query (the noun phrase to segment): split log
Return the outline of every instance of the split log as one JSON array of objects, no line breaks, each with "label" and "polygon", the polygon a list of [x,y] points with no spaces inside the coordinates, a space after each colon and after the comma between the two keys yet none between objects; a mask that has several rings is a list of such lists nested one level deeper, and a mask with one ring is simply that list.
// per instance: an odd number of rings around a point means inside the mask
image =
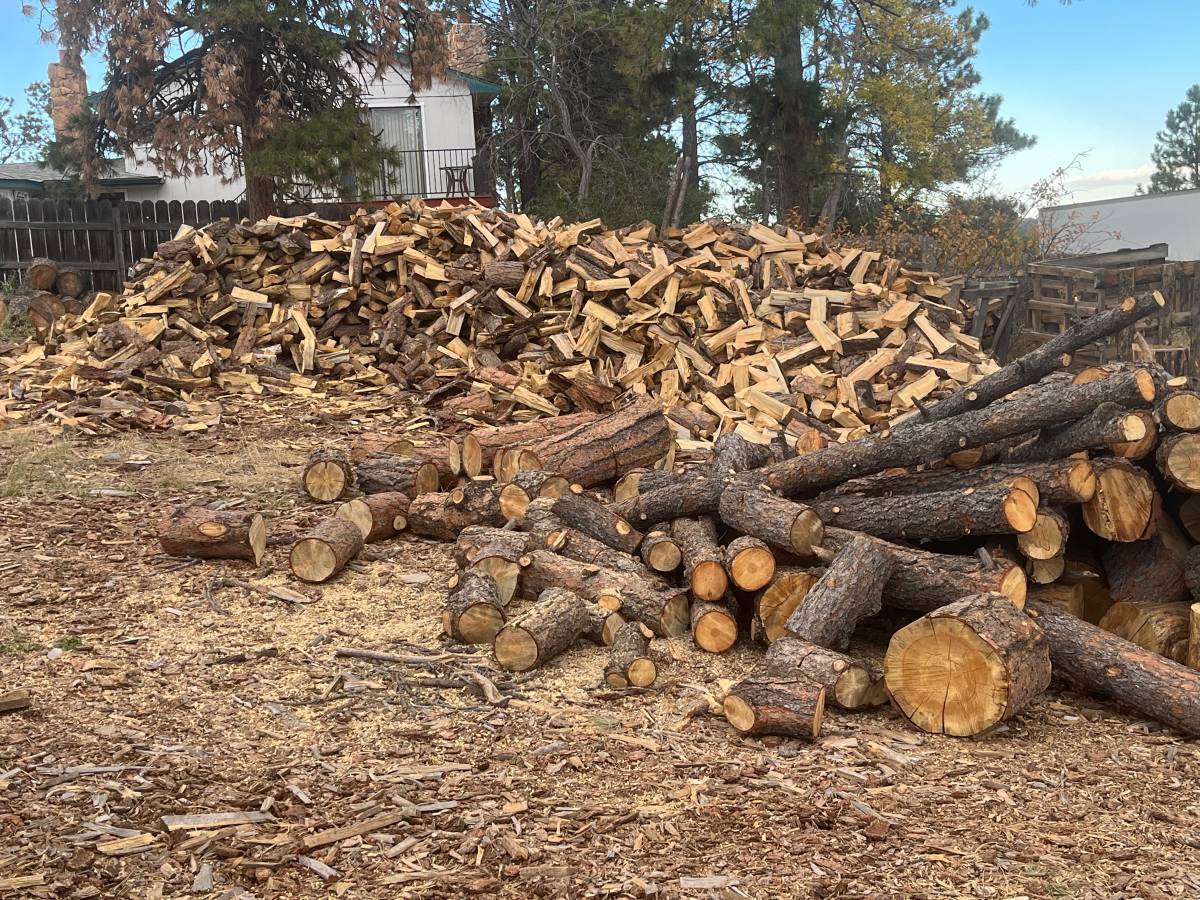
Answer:
[{"label": "split log", "polygon": [[1159,471],[1176,486],[1183,490],[1195,493],[1200,492],[1200,434],[1176,434],[1168,437],[1160,444],[1157,457]]},{"label": "split log", "polygon": [[938,609],[897,632],[891,640],[884,661],[884,683],[901,714],[924,732],[956,736],[977,736],[1014,715],[1049,686],[1051,675],[1050,650],[1040,628],[1005,596],[993,593],[968,597]]},{"label": "split log", "polygon": [[615,514],[607,507],[585,496],[568,493],[559,497],[552,508],[555,515],[565,524],[621,552],[632,554],[636,552],[642,541],[642,534],[631,526],[626,520]]},{"label": "split log", "polygon": [[1154,378],[1141,369],[1119,372],[1101,381],[1078,385],[1038,385],[988,407],[930,424],[920,424],[828,447],[759,470],[768,487],[789,497],[803,496],[831,486],[854,476],[874,473],[890,467],[914,465],[970,447],[976,447],[1087,415],[1102,403],[1111,402],[1135,408],[1152,404],[1156,395]]},{"label": "split log", "polygon": [[[934,553],[889,543],[872,537],[893,557],[894,566],[884,591],[884,602],[899,609],[928,612],[972,594],[995,592],[1005,594],[1018,608],[1024,605],[1027,584],[1023,569],[1011,561],[995,559],[990,566],[977,558]],[[838,552],[852,541],[858,533],[830,527],[826,531],[824,547],[827,551]]]},{"label": "split log", "polygon": [[1128,543],[1109,543],[1105,545],[1101,560],[1112,600],[1117,602],[1146,603],[1177,603],[1188,599],[1190,595],[1183,568],[1189,552],[1187,540],[1168,519],[1164,517],[1156,534],[1147,539]]},{"label": "split log", "polygon": [[678,545],[668,533],[663,531],[654,531],[645,535],[640,546],[640,554],[645,564],[654,571],[662,573],[674,572],[682,563],[682,553]]},{"label": "split log", "polygon": [[1158,410],[1160,419],[1165,427],[1177,432],[1200,432],[1200,393],[1192,390],[1176,390],[1166,395],[1159,405]]},{"label": "split log", "polygon": [[448,542],[455,540],[462,530],[471,525],[499,526],[505,524],[497,500],[497,486],[492,482],[469,482],[447,493],[422,493],[412,500],[409,510],[409,531],[415,535]]},{"label": "split log", "polygon": [[1104,403],[1095,408],[1089,415],[1053,431],[1047,429],[1035,440],[1026,442],[1012,449],[1007,455],[1007,462],[1046,461],[1062,459],[1078,452],[1125,442],[1141,442],[1148,434],[1146,423],[1138,413],[1112,403]]},{"label": "split log", "polygon": [[1061,555],[1045,559],[1039,559],[1027,556],[1026,563],[1026,571],[1029,581],[1034,584],[1045,585],[1057,581],[1063,574],[1065,570],[1065,557]]},{"label": "split log", "polygon": [[1050,506],[1042,506],[1037,512],[1033,528],[1017,537],[1018,547],[1023,555],[1030,559],[1047,560],[1063,556],[1069,536],[1069,521],[1062,511]]},{"label": "split log", "polygon": [[571,647],[589,628],[589,606],[582,597],[568,590],[551,587],[540,594],[535,605],[500,629],[493,642],[493,652],[498,663],[508,671],[525,672],[541,666]]},{"label": "split log", "polygon": [[466,644],[491,644],[505,622],[505,604],[499,597],[496,584],[490,576],[480,571],[464,571],[458,575],[443,611],[442,618],[443,632],[452,639]]},{"label": "split log", "polygon": [[552,473],[539,471],[525,471],[517,473],[512,481],[500,487],[499,502],[501,511],[506,519],[523,519],[531,501],[540,498],[551,498],[556,499],[567,494],[571,486],[566,479]]},{"label": "split log", "polygon": [[1189,602],[1152,602],[1136,603],[1119,601],[1114,603],[1099,623],[1102,629],[1127,640],[1147,650],[1181,663],[1186,662],[1189,637],[1190,607]]},{"label": "split log", "polygon": [[356,486],[355,471],[345,453],[332,449],[323,448],[315,450],[311,453],[302,473],[302,486],[306,493],[316,501],[325,503],[334,501],[339,499]]},{"label": "split log", "polygon": [[613,504],[612,511],[639,528],[644,529],[676,519],[716,513],[726,488],[726,480],[718,477],[706,477],[697,479],[687,478],[673,480],[665,486],[641,493],[627,500]]},{"label": "split log", "polygon": [[693,597],[699,600],[715,601],[724,597],[728,586],[728,579],[724,569],[721,551],[717,541],[715,527],[712,521],[706,517],[699,519],[677,519],[672,523],[671,536],[678,545],[682,553],[684,578]]},{"label": "split log", "polygon": [[1117,306],[1081,320],[1043,345],[926,409],[921,419],[921,423],[937,423],[986,406],[1068,365],[1075,351],[1126,328],[1146,316],[1158,313],[1166,303],[1158,291],[1127,298]]},{"label": "split log", "polygon": [[267,532],[263,518],[259,513],[236,510],[214,510],[196,506],[180,505],[173,508],[158,524],[158,537],[163,552],[172,556],[210,559],[217,558],[248,560],[257,565],[261,562],[267,543]]},{"label": "split log", "polygon": [[752,485],[736,482],[728,485],[719,498],[718,510],[722,523],[740,533],[751,535],[773,546],[801,556],[811,556],[813,548],[821,544],[825,532],[820,517],[811,507],[784,499]]},{"label": "split log", "polygon": [[984,485],[1006,485],[1025,488],[1024,478],[1033,482],[1037,490],[1036,500],[1059,504],[1083,503],[1095,496],[1096,478],[1091,462],[1084,459],[1063,459],[1036,463],[994,464],[963,470],[947,468],[915,472],[885,473],[850,480],[820,496],[826,499],[839,494],[894,495],[933,492],[980,487]]},{"label": "split log", "polygon": [[812,587],[788,619],[786,625],[789,634],[815,645],[837,651],[845,650],[859,621],[881,611],[883,590],[891,575],[895,560],[877,543],[864,535],[852,539],[837,553],[826,571]]},{"label": "split log", "polygon": [[717,438],[713,446],[713,465],[716,472],[723,474],[734,474],[763,467],[771,460],[770,446],[763,444],[756,444],[733,432],[729,432]]},{"label": "split log", "polygon": [[559,473],[570,481],[587,487],[614,481],[630,469],[652,465],[666,454],[672,443],[671,429],[658,401],[648,400],[638,402],[616,412],[533,444],[530,449],[540,469]]},{"label": "split log", "polygon": [[854,658],[807,642],[795,637],[785,636],[771,644],[764,657],[764,667],[776,671],[784,671],[800,674],[825,687],[827,700],[834,705],[847,710],[856,710],[884,704],[888,701],[881,679],[874,677],[866,665]]},{"label": "split log", "polygon": [[774,734],[815,740],[819,734],[823,720],[826,690],[823,685],[797,672],[760,665],[750,676],[730,689],[724,698],[723,707],[725,718],[738,731],[748,735]]},{"label": "split log", "polygon": [[1200,736],[1200,672],[1156,654],[1048,605],[1035,602],[1030,604],[1028,612],[1040,626],[1049,644],[1054,671],[1069,680],[1080,690],[1091,695],[1114,700],[1140,714],[1157,720],[1187,735]]},{"label": "split log", "polygon": [[1036,503],[1025,490],[1002,485],[924,494],[908,494],[896,497],[841,495],[832,499],[811,501],[812,508],[826,525],[858,531],[886,538],[948,541],[972,535],[978,536],[1027,532],[1033,527],[1037,516]]},{"label": "split log", "polygon": [[823,571],[792,567],[778,568],[771,584],[760,593],[756,601],[756,619],[766,642],[772,643],[787,635],[787,621],[819,579]]},{"label": "split log", "polygon": [[324,582],[338,572],[364,548],[363,536],[358,527],[345,519],[331,517],[320,522],[306,533],[293,544],[289,557],[290,569],[295,576],[305,581],[315,583]]},{"label": "split log", "polygon": [[1142,422],[1143,436],[1137,439],[1111,443],[1108,449],[1116,456],[1131,460],[1140,460],[1150,455],[1158,444],[1158,428],[1152,413],[1148,410],[1133,410],[1130,415],[1135,416]]},{"label": "split log", "polygon": [[366,495],[343,503],[337,508],[335,515],[352,523],[360,530],[367,544],[393,537],[407,527],[407,514],[411,501],[407,495],[399,492],[389,492]]},{"label": "split log", "polygon": [[545,418],[503,426],[477,429],[464,438],[462,448],[462,459],[463,471],[470,477],[476,477],[491,469],[496,454],[501,450],[530,444],[592,422],[598,418],[598,414],[591,412],[580,412],[574,414]]},{"label": "split log", "polygon": [[355,468],[358,486],[365,494],[400,492],[414,498],[437,491],[440,484],[440,477],[436,466],[417,457],[388,454],[376,454],[368,457]]},{"label": "split log", "polygon": [[756,591],[768,585],[774,579],[776,568],[775,555],[764,541],[749,535],[743,535],[730,542],[724,549],[724,560],[729,579],[736,588],[748,591]]},{"label": "split log", "polygon": [[1093,460],[1097,481],[1095,496],[1082,506],[1083,521],[1092,532],[1108,541],[1127,542],[1136,541],[1153,534],[1161,510],[1153,480],[1146,471],[1121,458]]},{"label": "split log", "polygon": [[605,682],[610,688],[619,689],[630,687],[648,687],[654,683],[658,675],[656,662],[649,654],[649,637],[639,623],[627,622],[618,629],[611,645],[609,660],[604,671]]},{"label": "split log", "polygon": [[727,602],[717,603],[697,599],[691,605],[690,611],[691,629],[694,642],[699,648],[712,653],[722,653],[730,649],[737,641],[738,629],[736,616]]}]

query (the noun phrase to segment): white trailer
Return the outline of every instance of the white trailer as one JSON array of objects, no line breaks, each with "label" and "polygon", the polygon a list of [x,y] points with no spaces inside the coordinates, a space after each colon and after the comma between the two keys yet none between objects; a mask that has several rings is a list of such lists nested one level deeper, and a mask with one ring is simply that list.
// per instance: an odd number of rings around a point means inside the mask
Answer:
[{"label": "white trailer", "polygon": [[1039,222],[1043,237],[1061,235],[1065,240],[1054,248],[1054,256],[1100,253],[1164,243],[1168,245],[1168,258],[1172,260],[1200,260],[1200,189],[1166,193],[1141,195],[1048,207],[1040,210]]}]

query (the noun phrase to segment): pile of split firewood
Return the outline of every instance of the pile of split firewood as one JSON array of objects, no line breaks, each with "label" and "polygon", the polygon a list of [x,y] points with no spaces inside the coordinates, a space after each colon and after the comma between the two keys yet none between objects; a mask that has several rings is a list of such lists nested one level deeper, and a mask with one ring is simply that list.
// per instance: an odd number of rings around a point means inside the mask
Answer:
[{"label": "pile of split firewood", "polygon": [[607,230],[598,219],[573,225],[478,207],[430,207],[412,200],[335,223],[310,216],[185,228],[135,268],[123,295],[97,294],[82,306],[38,301],[37,340],[0,348],[0,417],[40,420],[96,432],[107,427],[202,428],[219,420],[220,409],[202,403],[203,397],[409,388],[448,425],[506,424],[567,413],[612,412],[634,395],[658,397],[668,409],[691,404],[685,420],[693,434],[679,449],[703,451],[728,424],[751,441],[776,440],[794,450],[857,438],[969,384],[997,368],[968,330],[957,287],[870,250],[836,246],[823,236],[778,227],[729,225],[714,220],[660,236],[651,224]]},{"label": "pile of split firewood", "polygon": [[[454,543],[459,568],[441,622],[451,639],[491,646],[499,666],[518,671],[534,670],[586,638],[612,647],[605,680],[611,687],[651,686],[663,659],[653,644],[690,635],[698,647],[719,654],[739,640],[759,640],[768,646],[759,668],[724,695],[724,715],[740,732],[816,736],[826,703],[854,710],[889,701],[915,726],[933,733],[977,736],[1014,715],[1049,685],[1052,670],[1081,687],[1194,736],[1200,729],[1200,608],[1189,601],[1200,588],[1193,498],[1200,490],[1200,396],[1155,367],[1128,364],[1067,374],[1071,353],[1160,309],[1163,298],[1148,293],[1078,324],[1048,344],[881,433],[796,454],[785,442],[755,442],[731,428],[717,439],[709,464],[677,473],[669,463],[679,430],[655,399],[641,399],[607,415],[580,414],[475,430],[464,440],[419,441],[381,436],[361,439],[347,452],[317,450],[304,470],[303,487],[315,500],[341,505],[291,548],[291,571],[308,582],[330,579],[368,542],[407,533]],[[180,554],[262,556],[263,520],[249,513],[180,510],[163,528],[164,548]],[[846,652],[863,624],[890,629],[882,673]]]}]

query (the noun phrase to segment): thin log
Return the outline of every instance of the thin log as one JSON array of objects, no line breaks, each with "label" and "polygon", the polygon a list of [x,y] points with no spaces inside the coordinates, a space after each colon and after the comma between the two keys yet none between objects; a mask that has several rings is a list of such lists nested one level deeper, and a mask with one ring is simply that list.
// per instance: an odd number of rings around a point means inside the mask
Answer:
[{"label": "thin log", "polygon": [[1070,535],[1069,520],[1062,511],[1051,506],[1044,505],[1038,510],[1033,528],[1017,537],[1018,547],[1023,555],[1030,559],[1047,560],[1063,556]]},{"label": "thin log", "polygon": [[719,498],[718,510],[722,523],[743,534],[751,535],[773,546],[801,556],[810,556],[814,547],[820,545],[825,531],[818,514],[808,506],[786,500],[749,483],[735,482],[729,484]]},{"label": "thin log", "polygon": [[881,705],[887,703],[887,695],[880,677],[873,674],[864,663],[850,656],[830,650],[791,636],[785,636],[771,644],[764,657],[764,666],[770,669],[798,673],[824,686],[828,702],[842,709],[855,710]]},{"label": "thin log", "polygon": [[505,624],[496,635],[493,644],[493,652],[498,663],[508,671],[523,672],[538,668],[568,649],[588,630],[590,620],[588,606],[584,599],[571,591],[559,588],[550,588],[540,594],[535,605],[515,619]]},{"label": "thin log", "polygon": [[440,477],[436,466],[417,457],[408,457],[391,454],[373,454],[355,468],[358,486],[365,494],[399,492],[414,498],[437,491],[440,483]]},{"label": "thin log", "polygon": [[891,495],[922,493],[996,485],[1022,486],[1022,479],[1032,480],[1037,490],[1036,500],[1056,504],[1071,504],[1087,502],[1095,495],[1096,477],[1091,463],[1085,459],[1063,459],[1033,463],[992,464],[964,470],[948,468],[910,472],[882,473],[848,481],[821,495],[823,499],[842,494]]},{"label": "thin log", "polygon": [[739,732],[749,735],[775,734],[815,740],[819,735],[823,720],[826,692],[823,685],[800,673],[760,666],[747,678],[728,691],[723,702],[723,711],[728,722]]},{"label": "thin log", "polygon": [[619,689],[630,687],[648,687],[654,683],[658,674],[656,661],[649,654],[649,637],[638,622],[626,622],[617,630],[611,645],[609,660],[604,671],[605,682],[610,688]]},{"label": "thin log", "polygon": [[407,495],[399,492],[387,492],[368,495],[342,503],[336,510],[335,515],[352,523],[360,530],[367,544],[391,538],[407,527],[407,515],[411,501]]},{"label": "thin log", "polygon": [[728,579],[724,569],[722,554],[717,541],[715,526],[709,518],[695,519],[677,519],[672,524],[671,536],[680,548],[683,559],[683,575],[692,596],[699,600],[716,601],[724,597],[728,586]]},{"label": "thin log", "polygon": [[173,507],[161,520],[158,527],[158,538],[163,552],[172,556],[210,559],[214,558],[241,559],[260,564],[267,545],[267,530],[262,516],[256,512],[236,510],[216,510],[184,504]]},{"label": "thin log", "polygon": [[290,569],[295,576],[307,582],[319,583],[327,580],[339,571],[362,550],[364,543],[363,537],[358,527],[343,518],[332,517],[322,521],[307,532],[293,544],[289,557]]},{"label": "thin log", "polygon": [[1047,461],[1061,459],[1078,452],[1122,442],[1141,441],[1149,434],[1144,420],[1135,412],[1113,403],[1105,403],[1096,407],[1090,414],[1054,431],[1046,430],[1035,440],[1026,442],[1014,448],[1007,456],[1007,462]]},{"label": "thin log", "polygon": [[607,507],[585,496],[568,493],[559,497],[554,503],[553,511],[563,523],[621,552],[632,554],[638,550],[642,540],[642,534],[631,526],[626,520],[615,514]]},{"label": "thin log", "polygon": [[730,580],[737,589],[748,591],[756,591],[766,586],[773,580],[776,569],[775,555],[764,541],[749,535],[743,535],[730,542],[724,549],[724,562]]}]

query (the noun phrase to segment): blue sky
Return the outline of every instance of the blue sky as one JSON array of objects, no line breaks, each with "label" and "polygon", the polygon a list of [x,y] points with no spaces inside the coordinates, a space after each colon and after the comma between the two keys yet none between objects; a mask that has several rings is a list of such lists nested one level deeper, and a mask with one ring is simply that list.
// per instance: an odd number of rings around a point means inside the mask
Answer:
[{"label": "blue sky", "polygon": [[[1042,0],[1032,8],[1023,0],[976,0],[971,5],[987,14],[992,26],[982,39],[977,66],[983,77],[982,89],[1004,96],[1003,110],[1025,131],[1038,136],[1038,145],[1007,160],[995,175],[995,188],[1018,193],[1086,151],[1078,168],[1067,177],[1075,201],[1131,194],[1137,183],[1149,181],[1151,146],[1168,110],[1180,102],[1189,86],[1200,81],[1200,4],[1195,0],[1077,0],[1067,7],[1054,0]],[[19,2],[0,0],[0,34],[4,34],[4,51],[0,56],[0,94],[20,97],[26,83],[46,77],[46,65],[58,58],[55,47],[40,43],[35,22],[21,14]],[[93,88],[101,75],[94,64],[91,72]]]}]

